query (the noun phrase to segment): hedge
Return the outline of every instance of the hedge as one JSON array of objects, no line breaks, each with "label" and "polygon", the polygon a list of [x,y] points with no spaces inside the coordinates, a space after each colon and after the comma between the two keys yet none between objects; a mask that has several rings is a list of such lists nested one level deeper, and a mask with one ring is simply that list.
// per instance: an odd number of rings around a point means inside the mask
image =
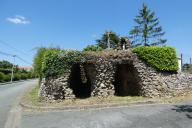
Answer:
[{"label": "hedge", "polygon": [[45,53],[44,59],[42,65],[42,72],[44,77],[53,76],[60,76],[68,72],[70,72],[73,62],[74,63],[82,60],[82,53],[80,51],[72,50],[47,50]]},{"label": "hedge", "polygon": [[4,76],[4,74],[0,72],[0,82],[3,82]]},{"label": "hedge", "polygon": [[176,54],[176,50],[174,48],[170,47],[166,47],[152,46],[141,46],[137,47],[132,49],[134,50],[131,50],[139,56],[139,58],[140,58],[147,62],[150,65],[158,70],[163,71],[177,71],[178,69],[178,60]]},{"label": "hedge", "polygon": [[[24,80],[28,79],[35,78],[35,75],[34,74],[29,72],[30,73],[14,73],[13,77],[13,81]],[[0,82],[9,82],[11,79],[11,74],[5,74],[1,72],[0,73]]]}]

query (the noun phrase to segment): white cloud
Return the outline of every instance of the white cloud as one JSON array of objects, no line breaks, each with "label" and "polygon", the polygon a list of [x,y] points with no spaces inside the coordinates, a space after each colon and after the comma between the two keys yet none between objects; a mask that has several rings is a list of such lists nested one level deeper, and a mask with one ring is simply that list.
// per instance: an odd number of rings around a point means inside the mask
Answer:
[{"label": "white cloud", "polygon": [[8,21],[15,24],[30,24],[30,21],[25,18],[24,16],[16,15],[13,17],[11,17],[7,18],[7,22]]}]

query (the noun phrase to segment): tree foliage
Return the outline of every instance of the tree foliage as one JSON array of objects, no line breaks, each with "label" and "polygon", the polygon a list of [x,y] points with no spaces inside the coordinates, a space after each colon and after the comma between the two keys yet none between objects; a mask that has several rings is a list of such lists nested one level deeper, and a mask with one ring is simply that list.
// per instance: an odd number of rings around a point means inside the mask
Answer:
[{"label": "tree foliage", "polygon": [[[0,72],[3,72],[5,74],[11,73],[11,72],[13,65],[11,62],[5,60],[1,60],[3,61],[0,61]],[[14,65],[14,72],[18,72],[19,70],[17,65]]]},{"label": "tree foliage", "polygon": [[94,52],[98,51],[100,51],[104,50],[100,47],[95,45],[89,45],[82,50],[84,51],[96,51]]},{"label": "tree foliage", "polygon": [[141,45],[145,46],[156,45],[164,45],[166,42],[166,40],[161,38],[166,33],[164,32],[163,32],[162,28],[159,24],[159,19],[155,17],[155,12],[152,12],[144,3],[141,10],[139,10],[139,15],[135,17],[134,22],[135,20],[136,25],[130,32],[130,37],[132,41],[131,40],[132,45],[137,46],[141,46]]},{"label": "tree foliage", "polygon": [[112,31],[108,31],[110,32],[106,32],[102,35],[101,39],[98,39],[96,40],[97,46],[102,47],[100,48],[104,49],[108,48],[108,38],[110,43],[110,48],[115,49],[117,48],[120,40],[119,36],[114,32]]},{"label": "tree foliage", "polygon": [[8,61],[4,60],[2,61],[0,61],[0,68],[9,69],[11,69],[13,65],[13,64]]}]

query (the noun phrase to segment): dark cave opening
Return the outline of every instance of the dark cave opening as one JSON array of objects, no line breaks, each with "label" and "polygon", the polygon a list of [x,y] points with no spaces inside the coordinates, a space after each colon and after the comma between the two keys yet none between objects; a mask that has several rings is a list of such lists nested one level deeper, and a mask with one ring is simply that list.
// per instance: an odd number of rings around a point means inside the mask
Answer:
[{"label": "dark cave opening", "polygon": [[115,79],[114,83],[115,89],[115,95],[120,96],[139,96],[140,94],[140,90],[138,75],[137,77],[136,72],[134,66],[131,64],[119,64],[118,63],[117,68],[115,75]]},{"label": "dark cave opening", "polygon": [[73,91],[74,95],[75,93],[76,98],[87,98],[91,96],[91,83],[89,79],[88,78],[87,76],[87,82],[85,83],[82,82],[81,77],[81,72],[80,65],[78,64],[74,64],[72,67],[71,71],[70,80],[70,87]]}]

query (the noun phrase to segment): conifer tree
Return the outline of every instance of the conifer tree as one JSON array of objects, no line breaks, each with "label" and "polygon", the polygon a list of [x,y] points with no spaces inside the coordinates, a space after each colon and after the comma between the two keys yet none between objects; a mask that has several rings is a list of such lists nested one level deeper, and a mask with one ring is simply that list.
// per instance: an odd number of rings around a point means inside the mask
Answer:
[{"label": "conifer tree", "polygon": [[164,45],[166,42],[166,40],[161,38],[166,33],[164,32],[163,32],[162,28],[159,24],[159,19],[155,17],[155,13],[150,10],[144,3],[141,10],[139,10],[139,15],[135,17],[134,21],[136,22],[136,26],[130,31],[130,37],[132,46],[143,46],[160,45]]}]

